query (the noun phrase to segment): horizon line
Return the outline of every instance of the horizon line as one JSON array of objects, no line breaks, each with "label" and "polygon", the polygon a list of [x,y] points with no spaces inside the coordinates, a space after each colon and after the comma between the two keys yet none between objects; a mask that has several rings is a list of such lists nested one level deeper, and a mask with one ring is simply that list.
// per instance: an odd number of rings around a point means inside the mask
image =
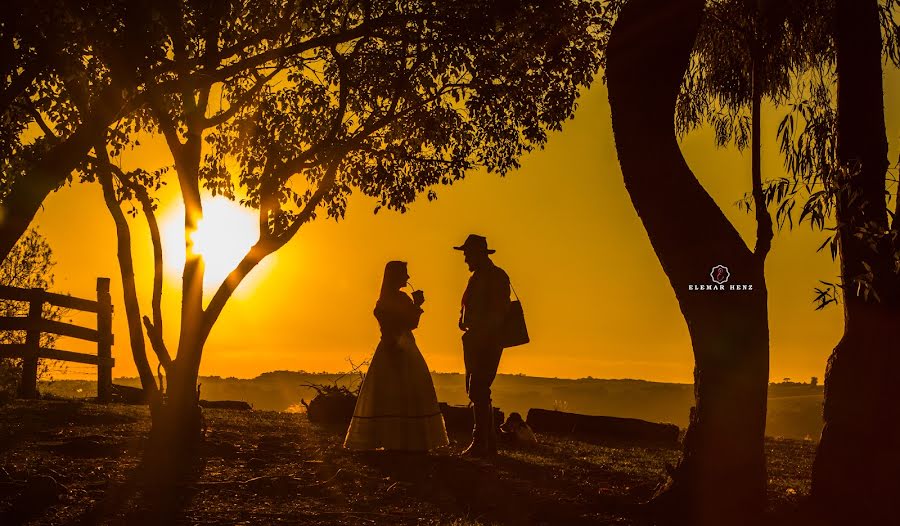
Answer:
[{"label": "horizon line", "polygon": [[[534,378],[534,379],[579,381],[584,380],[613,381],[632,381],[680,385],[693,385],[693,383],[673,381],[654,380],[639,378],[601,378],[589,376],[581,377],[562,377],[534,376],[523,373],[498,373],[497,376]],[[209,374],[199,376],[199,378],[214,378],[244,380],[254,380],[266,375],[277,373],[293,373],[297,374],[338,376],[343,375],[353,375],[354,371],[313,371],[280,369],[264,372],[252,377],[226,376]],[[430,370],[430,374],[445,375],[463,375],[463,372]],[[801,381],[777,382],[770,378],[768,384],[786,383],[806,385],[810,385],[809,381]],[[48,382],[63,381],[97,381],[89,379],[60,378],[46,381]],[[123,376],[114,378],[114,380],[139,380],[139,376]],[[824,386],[820,381],[817,386]]]}]

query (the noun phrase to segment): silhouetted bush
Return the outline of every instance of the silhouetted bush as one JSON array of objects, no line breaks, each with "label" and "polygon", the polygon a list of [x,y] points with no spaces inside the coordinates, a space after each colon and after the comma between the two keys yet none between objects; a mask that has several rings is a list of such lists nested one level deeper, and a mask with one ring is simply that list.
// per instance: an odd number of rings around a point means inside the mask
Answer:
[{"label": "silhouetted bush", "polygon": [[337,426],[347,426],[351,421],[358,395],[343,386],[311,384],[307,386],[316,390],[317,395],[308,403],[301,398],[301,404],[306,408],[308,419],[312,422],[319,424]]},{"label": "silhouetted bush", "polygon": [[[52,259],[52,251],[49,245],[37,230],[31,229],[24,235],[0,264],[0,284],[20,288],[38,288],[47,289],[53,285],[54,277],[51,270],[55,263]],[[15,397],[21,375],[21,359],[0,357],[0,403]],[[0,316],[11,317],[27,317],[29,307],[26,301],[0,300]],[[0,331],[0,344],[20,344],[25,342],[25,331]],[[43,315],[45,319],[59,322],[66,310],[45,303]],[[41,333],[40,346],[46,348],[53,348],[58,336],[51,333]],[[38,370],[38,380],[48,380],[50,371],[47,360],[40,360]]]}]

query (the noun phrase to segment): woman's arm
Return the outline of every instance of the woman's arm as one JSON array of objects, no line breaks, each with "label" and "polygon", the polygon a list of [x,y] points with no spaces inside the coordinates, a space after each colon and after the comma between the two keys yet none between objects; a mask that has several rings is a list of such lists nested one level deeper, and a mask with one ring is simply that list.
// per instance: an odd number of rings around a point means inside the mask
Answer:
[{"label": "woman's arm", "polygon": [[417,328],[423,310],[413,302],[413,300],[405,293],[401,291],[397,291],[397,293],[384,298],[380,299],[376,306],[375,313],[377,318],[384,324],[396,327],[403,330],[412,330]]},{"label": "woman's arm", "polygon": [[400,292],[402,297],[400,310],[401,322],[403,327],[412,330],[418,327],[421,315],[424,311],[420,306],[415,304],[411,298],[406,293]]}]

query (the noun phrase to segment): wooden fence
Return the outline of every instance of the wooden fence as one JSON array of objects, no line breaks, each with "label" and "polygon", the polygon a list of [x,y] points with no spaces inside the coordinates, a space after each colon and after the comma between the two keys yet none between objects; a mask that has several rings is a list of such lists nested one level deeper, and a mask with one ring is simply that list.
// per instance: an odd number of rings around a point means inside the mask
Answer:
[{"label": "wooden fence", "polygon": [[[24,344],[0,344],[0,357],[17,357],[23,359],[22,376],[19,388],[19,397],[34,399],[37,395],[37,382],[38,360],[42,358],[96,365],[98,369],[97,387],[99,401],[111,400],[113,359],[111,355],[111,348],[114,340],[112,332],[112,306],[109,290],[110,278],[97,278],[97,300],[78,298],[66,295],[51,293],[39,288],[29,289],[0,285],[0,300],[9,300],[29,302],[28,317],[12,317],[0,316],[0,331],[26,331],[26,339]],[[43,307],[45,303],[64,308],[95,313],[97,317],[97,328],[93,329],[57,321],[43,319]],[[41,333],[51,333],[89,341],[97,343],[97,355],[88,354],[40,347]]]}]

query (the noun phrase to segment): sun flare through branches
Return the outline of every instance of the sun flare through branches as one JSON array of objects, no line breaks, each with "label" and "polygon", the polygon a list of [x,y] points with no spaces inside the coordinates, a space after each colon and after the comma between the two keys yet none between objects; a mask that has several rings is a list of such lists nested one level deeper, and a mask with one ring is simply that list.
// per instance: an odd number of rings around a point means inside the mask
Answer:
[{"label": "sun flare through branches", "polygon": [[[194,252],[202,256],[205,266],[204,287],[207,294],[213,293],[258,239],[258,228],[255,213],[224,197],[203,198],[203,216],[199,223],[197,230],[190,234]],[[171,206],[162,220],[162,235],[164,246],[165,266],[171,276],[180,276],[185,262],[184,233],[184,217],[183,206]],[[264,272],[271,265],[272,255],[258,266],[263,272],[256,270],[244,281],[256,282],[253,278]],[[239,290],[249,290],[245,283]]]}]

